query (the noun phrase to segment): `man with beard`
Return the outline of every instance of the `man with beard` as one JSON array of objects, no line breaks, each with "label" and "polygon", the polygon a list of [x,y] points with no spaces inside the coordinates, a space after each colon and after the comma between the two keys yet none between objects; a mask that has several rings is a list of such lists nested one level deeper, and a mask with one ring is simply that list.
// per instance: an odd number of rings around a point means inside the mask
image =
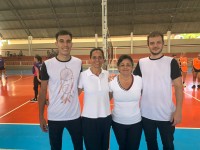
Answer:
[{"label": "man with beard", "polygon": [[[143,127],[147,144],[148,150],[158,150],[157,137],[157,128],[160,134],[163,145],[163,150],[174,150],[174,146],[173,142],[174,138],[175,125],[181,122],[182,118],[182,108],[183,90],[181,74],[178,63],[174,58],[162,55],[162,51],[164,44],[164,40],[163,36],[160,32],[154,31],[148,35],[147,39],[147,43],[150,51],[150,56],[145,58],[140,59],[133,73],[142,77],[143,81],[143,89],[141,101],[141,107],[142,119]],[[172,100],[172,83],[174,86],[176,102],[176,107]]]}]

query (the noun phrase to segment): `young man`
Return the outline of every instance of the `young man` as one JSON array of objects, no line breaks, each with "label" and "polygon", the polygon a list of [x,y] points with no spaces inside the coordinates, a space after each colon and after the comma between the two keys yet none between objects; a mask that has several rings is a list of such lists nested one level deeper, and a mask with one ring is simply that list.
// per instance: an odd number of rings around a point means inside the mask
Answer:
[{"label": "young man", "polygon": [[196,84],[196,78],[198,82],[197,87],[199,90],[200,88],[200,52],[197,57],[193,59],[192,66],[193,64],[193,71],[192,69],[193,79],[193,84],[192,88],[196,88],[195,82]]},{"label": "young man", "polygon": [[[83,140],[82,138],[81,127],[80,108],[78,96],[78,89],[77,87],[79,75],[81,71],[81,64],[82,64],[81,60],[70,55],[72,44],[72,35],[69,31],[61,30],[56,35],[56,45],[58,49],[58,54],[57,56],[47,60],[43,63],[41,71],[41,88],[38,103],[39,101],[39,112],[40,126],[43,132],[49,132],[49,136],[51,148],[51,150],[62,150],[62,136],[64,128],[68,130],[72,140],[74,146],[74,150],[83,150]],[[47,86],[48,88],[49,99],[48,112],[47,110],[48,116],[48,128],[47,123],[44,117],[44,109],[46,102]]]},{"label": "young man", "polygon": [[[181,122],[182,116],[182,108],[183,90],[181,74],[177,61],[171,57],[164,56],[162,53],[163,45],[164,47],[164,42],[163,35],[159,32],[153,32],[148,35],[147,42],[150,52],[150,57],[140,59],[134,71],[134,75],[140,75],[143,80],[143,89],[141,103],[142,122],[148,149],[149,150],[158,150],[157,137],[157,129],[159,130],[163,145],[163,150],[174,150],[174,146],[173,142],[174,138],[175,125]],[[176,102],[176,108],[174,105],[172,98],[172,82],[174,86]]]}]

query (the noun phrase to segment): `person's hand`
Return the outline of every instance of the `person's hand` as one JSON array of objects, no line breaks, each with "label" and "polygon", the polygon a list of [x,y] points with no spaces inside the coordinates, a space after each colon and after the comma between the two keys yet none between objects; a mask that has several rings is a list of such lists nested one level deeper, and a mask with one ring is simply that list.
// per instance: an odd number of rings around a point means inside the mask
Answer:
[{"label": "person's hand", "polygon": [[40,121],[40,127],[43,132],[48,132],[48,127],[45,119],[43,118],[41,118]]},{"label": "person's hand", "polygon": [[113,80],[115,76],[118,76],[115,74],[109,74],[108,80],[109,82]]},{"label": "person's hand", "polygon": [[174,126],[180,123],[181,123],[182,119],[182,112],[180,111],[175,111],[172,116],[171,120],[172,124],[172,126]]}]

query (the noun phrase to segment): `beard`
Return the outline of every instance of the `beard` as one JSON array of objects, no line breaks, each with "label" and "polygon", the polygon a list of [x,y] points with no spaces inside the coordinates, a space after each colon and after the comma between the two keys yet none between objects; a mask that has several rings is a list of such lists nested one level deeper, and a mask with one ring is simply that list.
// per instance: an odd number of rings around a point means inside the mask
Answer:
[{"label": "beard", "polygon": [[158,55],[162,52],[162,48],[157,51],[150,50],[151,54],[154,55]]}]

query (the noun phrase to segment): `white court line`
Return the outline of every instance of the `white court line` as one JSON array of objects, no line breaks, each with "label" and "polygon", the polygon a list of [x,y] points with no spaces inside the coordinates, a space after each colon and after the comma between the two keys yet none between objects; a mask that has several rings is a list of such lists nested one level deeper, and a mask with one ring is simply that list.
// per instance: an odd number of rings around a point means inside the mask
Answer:
[{"label": "white court line", "polygon": [[[1,116],[0,115],[0,119],[8,115],[21,107],[30,102],[31,101],[28,101],[24,103],[10,111],[5,114]],[[14,81],[11,82],[14,83],[22,79],[22,75],[18,75],[20,76],[20,78]],[[29,78],[33,76],[28,76],[30,77],[24,77],[27,78]],[[24,79],[24,78],[23,78],[23,79]]]},{"label": "white court line", "polygon": [[22,79],[32,78],[33,76],[32,74],[31,76],[25,77]]},{"label": "white court line", "polygon": [[0,123],[0,125],[39,125],[39,123]]},{"label": "white court line", "polygon": [[22,75],[18,75],[20,76],[20,78],[11,82],[12,83],[14,83],[22,79]]},{"label": "white court line", "polygon": [[23,149],[4,149],[0,148],[0,150],[25,150]]},{"label": "white court line", "polygon": [[200,128],[196,128],[188,127],[176,127],[176,129],[182,129],[195,130],[200,130]]},{"label": "white court line", "polygon": [[33,77],[31,76],[30,76],[22,78],[22,75],[17,75],[21,77],[20,78],[11,82],[12,83],[14,83],[22,79],[25,79]]},{"label": "white court line", "polygon": [[0,115],[0,119],[8,115],[14,111],[18,109],[26,104],[30,102],[31,101],[28,101],[19,106],[10,111],[5,114],[1,116]]},{"label": "white court line", "polygon": [[189,96],[190,96],[196,100],[200,102],[200,99],[197,98],[185,92],[184,93]]}]

